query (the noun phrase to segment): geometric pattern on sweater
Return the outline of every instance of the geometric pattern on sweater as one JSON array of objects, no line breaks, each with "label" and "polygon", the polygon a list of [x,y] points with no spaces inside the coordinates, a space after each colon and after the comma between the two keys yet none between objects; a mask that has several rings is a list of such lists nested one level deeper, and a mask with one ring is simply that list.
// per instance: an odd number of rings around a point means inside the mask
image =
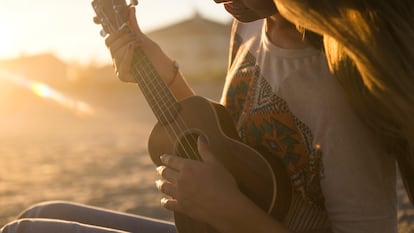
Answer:
[{"label": "geometric pattern on sweater", "polygon": [[[321,191],[320,180],[323,171],[322,164],[322,153],[319,147],[312,145],[313,139],[312,133],[309,127],[292,114],[285,100],[276,95],[267,81],[262,75],[260,69],[256,64],[254,56],[250,53],[246,53],[237,70],[228,72],[234,74],[228,87],[223,103],[229,111],[236,123],[239,134],[242,140],[248,145],[263,153],[269,154],[280,158],[287,169],[294,191],[299,193],[303,200],[324,210],[324,199]],[[233,49],[232,60],[236,59],[237,52],[241,42],[236,39],[233,45]]]}]

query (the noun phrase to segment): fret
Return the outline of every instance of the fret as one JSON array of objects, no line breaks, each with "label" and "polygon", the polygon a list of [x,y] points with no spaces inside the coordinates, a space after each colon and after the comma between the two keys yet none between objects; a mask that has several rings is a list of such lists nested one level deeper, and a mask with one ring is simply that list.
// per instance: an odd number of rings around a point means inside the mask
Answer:
[{"label": "fret", "polygon": [[151,108],[158,121],[163,125],[167,124],[173,121],[179,110],[179,105],[176,99],[158,73],[153,65],[149,60],[142,49],[138,47],[135,49],[132,63],[134,64],[132,68],[132,74],[137,82],[143,94]]}]

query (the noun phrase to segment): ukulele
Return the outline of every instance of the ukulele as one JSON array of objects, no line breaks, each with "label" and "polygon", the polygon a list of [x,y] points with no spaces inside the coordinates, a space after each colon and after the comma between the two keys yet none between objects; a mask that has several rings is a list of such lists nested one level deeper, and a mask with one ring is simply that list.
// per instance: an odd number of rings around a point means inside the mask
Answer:
[{"label": "ukulele", "polygon": [[[153,163],[159,166],[161,162],[159,156],[166,153],[190,159],[201,160],[197,147],[197,138],[202,134],[207,140],[211,151],[223,165],[234,177],[240,190],[257,205],[273,217],[282,221],[286,215],[291,203],[291,186],[284,166],[279,158],[263,153],[243,143],[239,137],[234,122],[224,106],[200,96],[191,96],[179,101],[174,96],[159,75],[151,62],[141,48],[137,47],[134,51],[131,68],[131,72],[154,114],[157,121],[149,137],[148,150]],[[96,14],[94,22],[102,25],[102,37],[121,31],[128,31],[127,23],[129,16],[128,4],[123,0],[92,0],[92,6]],[[209,225],[191,218],[181,213],[174,212],[174,220],[178,233],[217,233],[215,229]],[[217,190],[217,196],[221,191]]]}]

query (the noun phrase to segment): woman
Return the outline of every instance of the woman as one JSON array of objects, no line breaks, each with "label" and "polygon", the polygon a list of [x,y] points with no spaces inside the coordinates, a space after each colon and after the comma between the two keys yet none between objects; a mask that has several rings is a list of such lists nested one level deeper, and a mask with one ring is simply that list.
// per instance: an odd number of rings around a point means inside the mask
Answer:
[{"label": "woman", "polygon": [[[236,122],[239,133],[244,142],[262,152],[270,154],[282,160],[286,167],[293,189],[291,208],[284,219],[280,221],[271,217],[240,192],[234,178],[217,160],[214,154],[210,151],[208,139],[198,138],[198,149],[204,162],[184,159],[170,155],[160,155],[163,165],[157,169],[162,178],[157,183],[157,188],[167,196],[160,201],[163,207],[208,223],[222,233],[239,232],[379,232],[396,232],[395,170],[392,159],[380,145],[375,135],[366,128],[355,115],[346,99],[341,86],[330,75],[323,52],[313,47],[310,40],[303,40],[304,35],[278,13],[272,1],[241,0],[226,2],[224,7],[237,19],[233,26],[229,70],[222,101]],[[31,208],[22,214],[23,219],[7,226],[3,231],[15,232],[23,222],[26,230],[34,229],[30,225],[41,226],[40,231],[48,231],[47,222],[52,222],[63,231],[71,231],[71,226],[75,225],[77,230],[84,232],[103,230],[99,226],[111,231],[121,230],[144,232],[154,232],[139,229],[154,221],[132,215],[133,223],[124,220],[125,215],[68,203],[46,203]],[[194,94],[172,60],[151,40],[140,31],[132,8],[129,25],[134,34],[123,33],[111,36],[106,42],[112,54],[119,78],[125,81],[135,82],[129,70],[134,49],[140,47],[178,100]],[[36,220],[40,217],[60,220]],[[305,38],[309,38],[310,31],[306,31]],[[155,223],[159,226],[173,226]]]}]

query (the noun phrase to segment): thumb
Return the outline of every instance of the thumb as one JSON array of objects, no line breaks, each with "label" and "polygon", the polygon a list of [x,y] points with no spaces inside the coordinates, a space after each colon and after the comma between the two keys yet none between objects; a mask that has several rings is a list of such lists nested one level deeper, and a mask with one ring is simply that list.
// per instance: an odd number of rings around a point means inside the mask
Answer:
[{"label": "thumb", "polygon": [[200,135],[197,140],[197,145],[199,153],[201,157],[204,162],[211,162],[216,163],[217,161],[217,160],[210,150],[208,146],[208,141],[206,137],[202,135]]}]

